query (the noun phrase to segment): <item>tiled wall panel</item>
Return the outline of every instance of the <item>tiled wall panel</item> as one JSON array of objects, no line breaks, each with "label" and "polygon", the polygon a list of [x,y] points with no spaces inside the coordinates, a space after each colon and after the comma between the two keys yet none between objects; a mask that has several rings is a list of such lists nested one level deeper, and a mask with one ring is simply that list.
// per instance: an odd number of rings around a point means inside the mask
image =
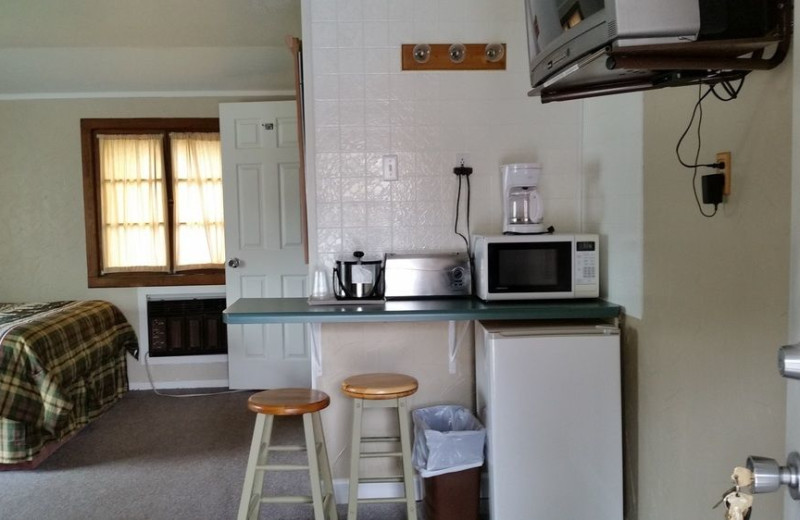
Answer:
[{"label": "tiled wall panel", "polygon": [[[541,185],[546,221],[562,232],[579,231],[581,102],[542,105],[538,99],[529,97],[528,63],[523,4],[516,0],[310,0],[311,53],[313,68],[308,102],[313,103],[314,135],[313,156],[316,215],[315,235],[319,261],[330,266],[335,259],[358,248],[372,254],[413,249],[464,249],[463,240],[452,232],[458,184],[452,171],[458,154],[467,153],[475,171],[470,180],[472,195],[470,215],[472,233],[499,233],[501,229],[501,186],[499,166],[512,162],[542,162],[543,170]],[[507,71],[401,72],[400,44],[457,42],[499,41],[508,44]],[[382,181],[381,157],[388,154],[398,155],[398,181]],[[462,203],[462,225],[467,216]]]}]

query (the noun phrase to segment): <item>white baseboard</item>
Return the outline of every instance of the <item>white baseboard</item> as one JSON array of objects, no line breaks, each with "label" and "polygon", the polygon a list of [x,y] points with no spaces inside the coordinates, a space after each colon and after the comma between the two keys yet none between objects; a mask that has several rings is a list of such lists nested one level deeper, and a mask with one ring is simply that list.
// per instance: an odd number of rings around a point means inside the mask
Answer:
[{"label": "white baseboard", "polygon": [[[359,487],[358,497],[361,499],[370,498],[399,498],[405,496],[404,487],[402,483],[361,483]],[[337,504],[345,504],[348,502],[349,490],[349,479],[345,478],[340,478],[333,481],[334,492]],[[415,483],[414,487],[417,501],[422,500],[423,494],[422,480],[419,476],[415,476]]]},{"label": "white baseboard", "polygon": [[[155,383],[156,389],[183,389],[206,388],[228,388],[229,382],[227,379],[221,379],[219,380],[192,380],[170,381],[160,381]],[[152,385],[148,382],[135,382],[129,384],[129,390],[152,390]]]}]

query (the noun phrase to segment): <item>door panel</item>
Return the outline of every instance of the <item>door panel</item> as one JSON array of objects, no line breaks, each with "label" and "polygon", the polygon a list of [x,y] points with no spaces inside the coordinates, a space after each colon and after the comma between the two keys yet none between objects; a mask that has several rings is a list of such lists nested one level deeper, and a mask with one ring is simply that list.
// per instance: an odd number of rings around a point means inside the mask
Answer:
[{"label": "door panel", "polygon": [[[239,259],[238,267],[227,266],[226,289],[228,305],[240,298],[279,297],[303,297],[307,295],[307,267],[303,259],[301,232],[301,198],[296,125],[296,108],[293,102],[232,103],[220,105],[220,125],[223,154],[223,181],[226,227],[226,248],[228,259]],[[229,380],[231,388],[269,388],[311,385],[310,356],[306,326],[302,324],[270,324],[266,325],[229,325]]]}]

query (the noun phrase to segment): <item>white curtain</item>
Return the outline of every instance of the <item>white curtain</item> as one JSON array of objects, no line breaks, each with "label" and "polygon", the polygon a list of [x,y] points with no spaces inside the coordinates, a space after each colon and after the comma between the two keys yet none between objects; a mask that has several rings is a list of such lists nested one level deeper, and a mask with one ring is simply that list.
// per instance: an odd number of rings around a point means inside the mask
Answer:
[{"label": "white curtain", "polygon": [[165,220],[166,194],[164,182],[164,171],[162,138],[158,135],[98,135],[101,191],[101,212],[102,272],[151,271],[168,271],[166,224]]},{"label": "white curtain", "polygon": [[175,250],[175,271],[182,270],[204,268],[218,268],[223,265],[225,256],[224,245],[224,226],[222,188],[222,175],[220,138],[218,133],[170,133],[173,180]]}]

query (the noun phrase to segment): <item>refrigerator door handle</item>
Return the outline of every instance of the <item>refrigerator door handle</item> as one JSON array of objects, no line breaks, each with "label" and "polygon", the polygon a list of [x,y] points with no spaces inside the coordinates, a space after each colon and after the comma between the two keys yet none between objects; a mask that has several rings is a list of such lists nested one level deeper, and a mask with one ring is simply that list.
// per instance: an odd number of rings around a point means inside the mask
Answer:
[{"label": "refrigerator door handle", "polygon": [[499,337],[515,338],[524,337],[533,337],[531,338],[546,336],[550,337],[563,336],[580,336],[603,335],[618,335],[620,332],[616,326],[610,325],[598,325],[590,327],[570,328],[566,327],[562,328],[522,329],[515,330],[497,331],[493,334]]}]

